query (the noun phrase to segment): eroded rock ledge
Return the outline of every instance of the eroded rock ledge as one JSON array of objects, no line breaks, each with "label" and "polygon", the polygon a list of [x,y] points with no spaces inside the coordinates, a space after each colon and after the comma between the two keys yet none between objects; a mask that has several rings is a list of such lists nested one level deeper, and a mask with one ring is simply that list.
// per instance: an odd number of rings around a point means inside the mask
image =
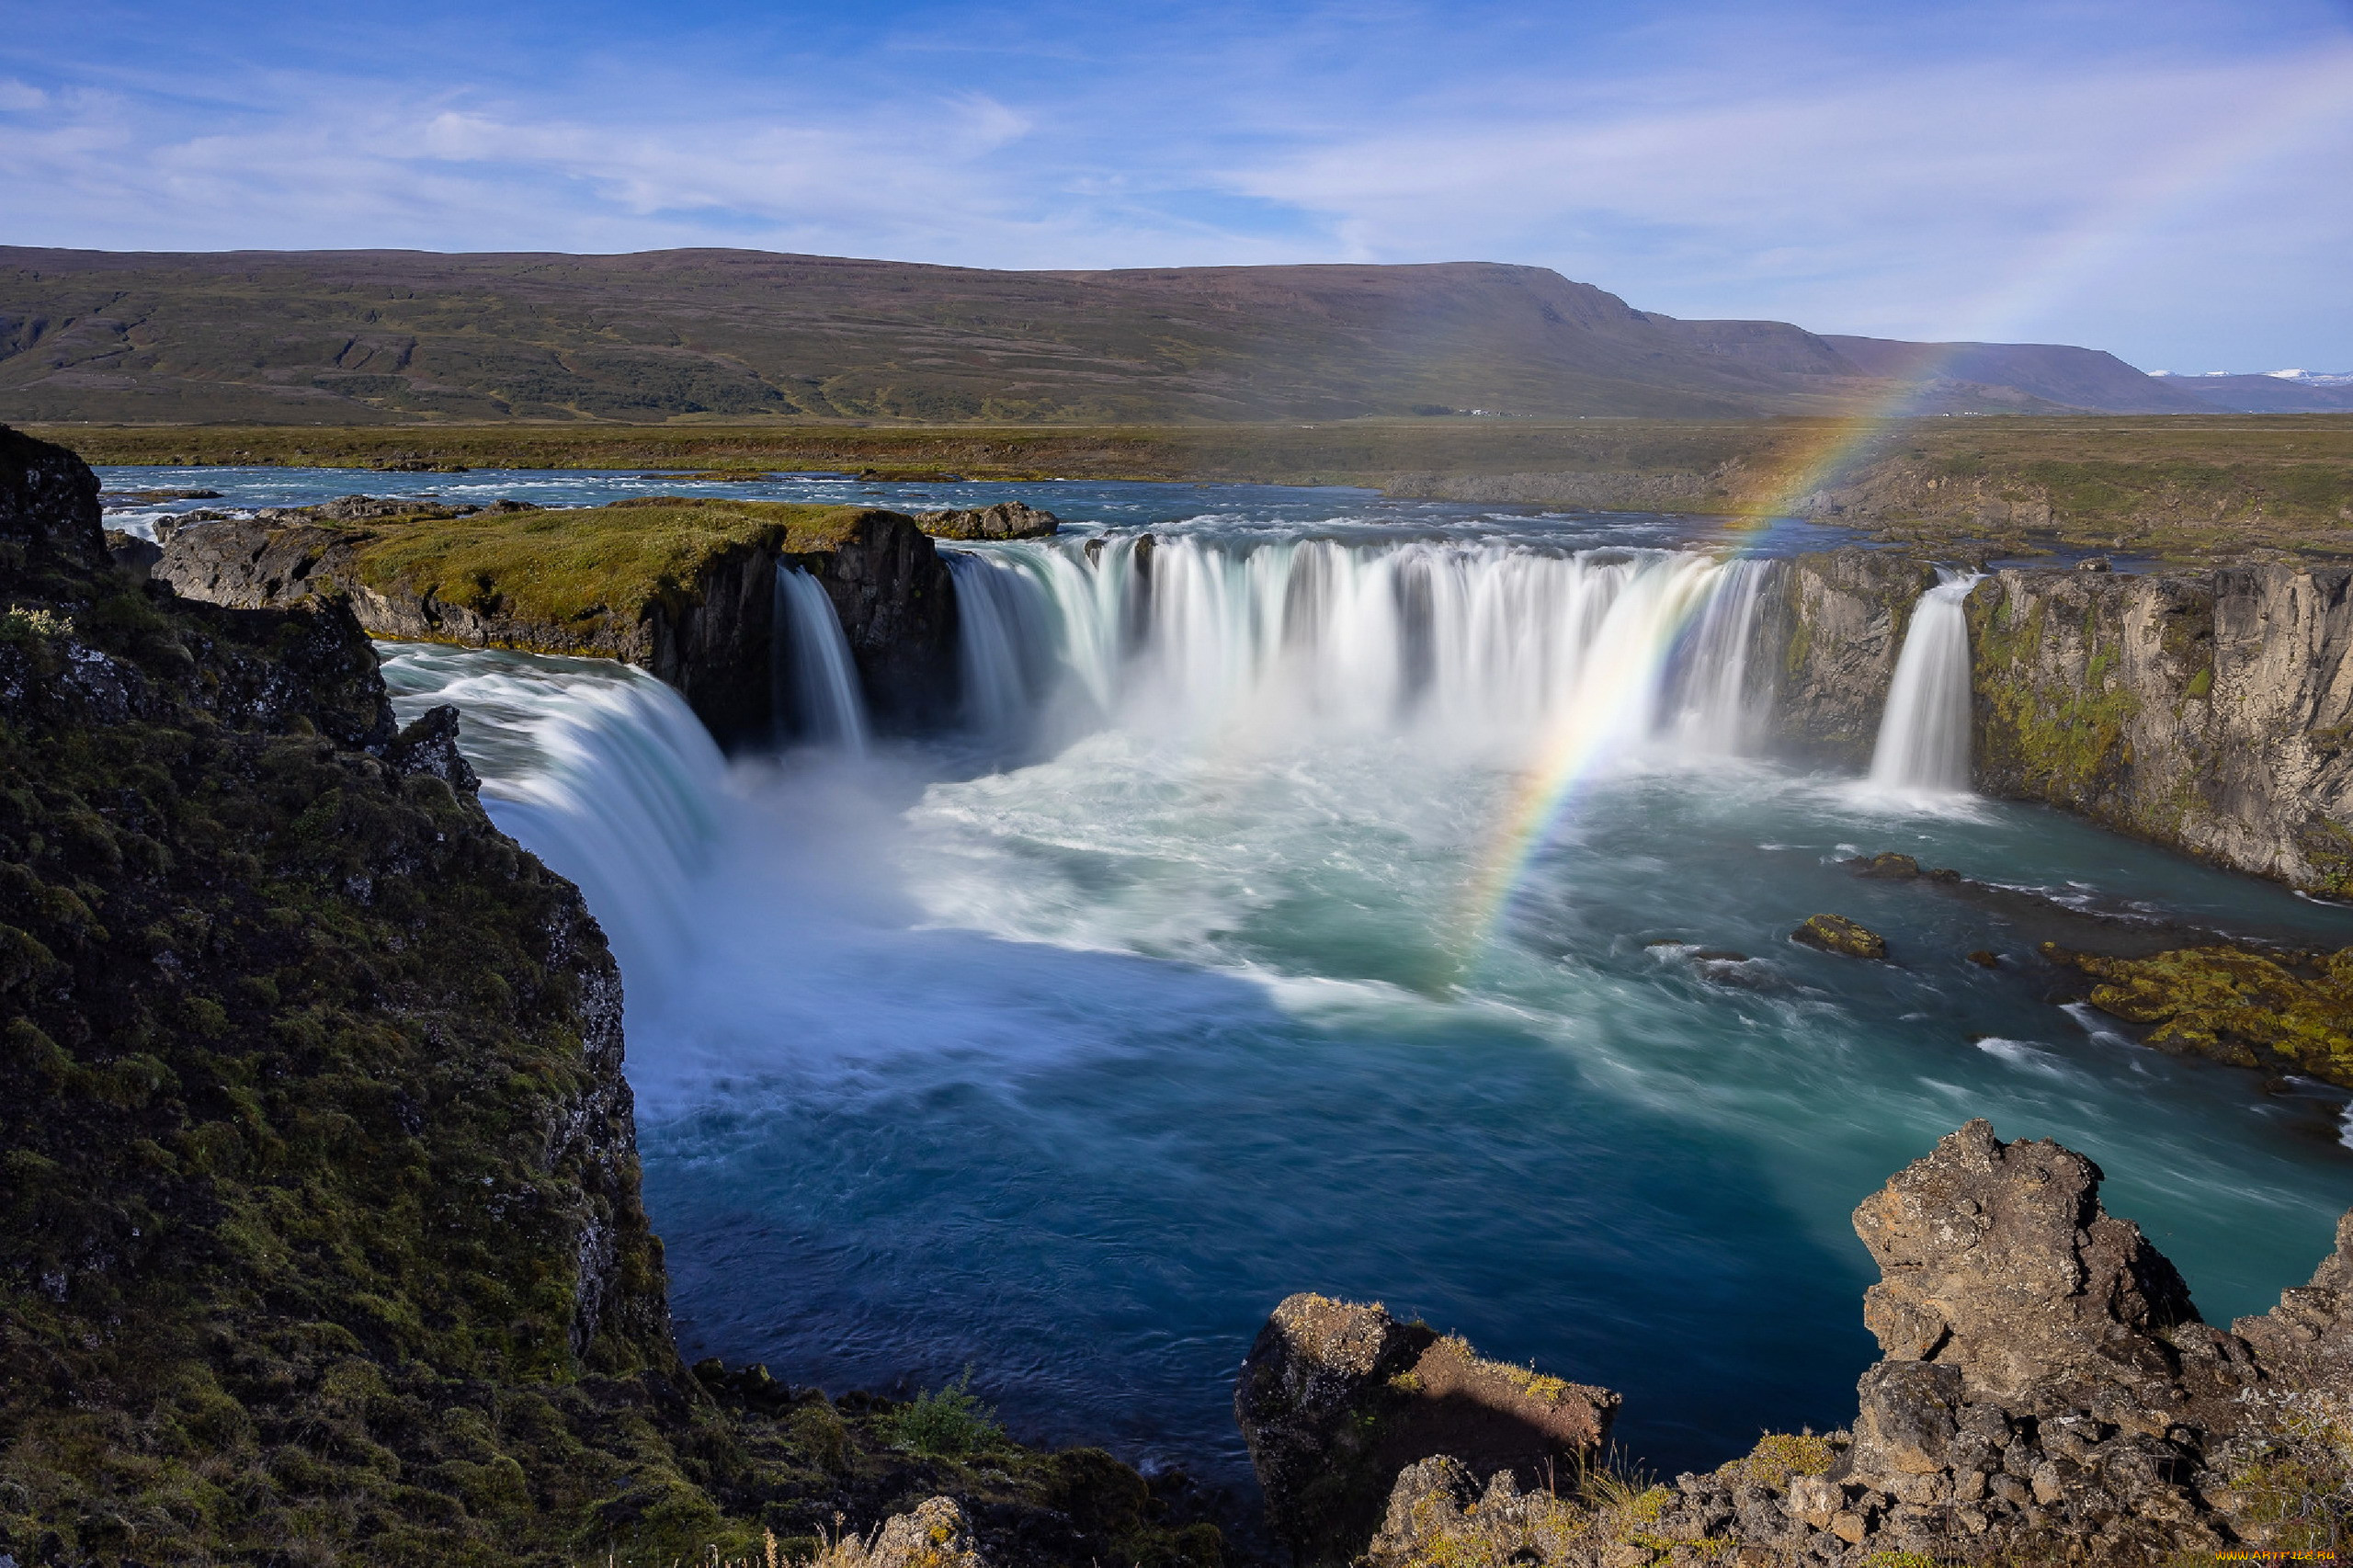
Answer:
[{"label": "eroded rock ledge", "polygon": [[[1368,1562],[1375,1568],[1618,1568],[1695,1564],[2162,1563],[2182,1553],[2313,1545],[2305,1511],[2347,1480],[2346,1417],[2353,1412],[2353,1212],[2309,1286],[2285,1291],[2279,1308],[2222,1329],[2202,1322],[2179,1275],[2132,1223],[2103,1211],[2097,1165],[2050,1141],[2004,1142],[1980,1119],[1947,1137],[1857,1209],[1855,1226],[1883,1273],[1863,1307],[1884,1358],[1862,1376],[1853,1427],[1827,1435],[1774,1435],[1714,1471],[1642,1488],[1593,1471],[1545,1478],[1401,1422],[1368,1400],[1402,1330],[1377,1310],[1295,1296],[1276,1312],[1245,1368],[1236,1406],[1265,1484],[1273,1524],[1302,1564]],[[1615,1400],[1589,1390],[1597,1413]]]},{"label": "eroded rock ledge", "polygon": [[885,727],[919,730],[947,722],[958,703],[953,589],[946,565],[914,519],[888,510],[648,497],[571,512],[501,506],[474,512],[355,497],[316,507],[214,520],[174,531],[152,572],[186,597],[243,608],[280,608],[322,597],[347,598],[361,625],[374,636],[617,659],[646,669],[678,690],[720,739],[767,738],[773,731],[776,573],[795,568],[811,574],[831,599],[875,717]]}]

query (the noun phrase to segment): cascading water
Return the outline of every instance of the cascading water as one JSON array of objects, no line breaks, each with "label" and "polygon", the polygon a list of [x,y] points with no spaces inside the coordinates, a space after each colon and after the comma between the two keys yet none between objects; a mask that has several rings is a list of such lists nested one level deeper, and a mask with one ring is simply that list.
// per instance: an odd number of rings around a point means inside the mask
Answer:
[{"label": "cascading water", "polygon": [[[2117,896],[2340,924],[2313,947],[2353,941],[2339,916],[2048,814],[2003,807],[1907,819],[1901,841],[1863,839],[1847,790],[1738,756],[1772,665],[1749,649],[1771,566],[1683,552],[1167,521],[1146,574],[1129,539],[998,542],[946,551],[958,585],[969,721],[1006,767],[973,775],[962,748],[891,747],[836,767],[739,767],[722,795],[718,759],[676,697],[620,666],[442,649],[390,652],[402,710],[455,700],[496,820],[580,882],[623,960],[648,1205],[665,1238],[688,1353],[762,1361],[833,1390],[973,1380],[1023,1432],[1245,1482],[1231,1416],[1231,1374],[1271,1304],[1300,1288],[1377,1300],[1466,1333],[1483,1350],[1625,1392],[1620,1437],[1661,1467],[1715,1465],[1771,1428],[1850,1420],[1856,1375],[1873,1355],[1857,1308],[1869,1272],[1846,1221],[1856,1200],[1971,1115],[2097,1154],[2110,1208],[2159,1231],[2211,1311],[2254,1310],[2325,1251],[2347,1176],[2332,1127],[2302,1138],[2284,1098],[2080,1027],[2019,979],[1960,956],[2021,944],[1997,914],[1899,881],[1855,879],[1847,859],[1885,846],[2007,881],[2096,884]],[[1535,774],[1563,752],[1663,766],[1592,768],[1489,940],[1465,958],[1464,887]],[[1870,967],[1791,946],[1789,930],[1825,908],[1883,931],[1907,961]]]},{"label": "cascading water", "polygon": [[1874,789],[1907,793],[1966,793],[1970,781],[1971,659],[1964,600],[1980,576],[1938,568],[1938,583],[1923,593],[1916,606],[1894,671],[1869,776]]},{"label": "cascading water", "polygon": [[780,567],[776,574],[773,612],[780,635],[771,635],[773,707],[779,717],[779,743],[792,740],[834,747],[853,755],[864,755],[870,740],[863,690],[834,605],[822,585],[804,569]]},{"label": "cascading water", "polygon": [[1175,539],[1156,548],[1148,585],[1140,584],[1132,540],[1113,540],[1092,554],[1070,541],[1009,543],[951,557],[961,597],[963,679],[975,726],[1000,735],[1026,710],[1059,700],[1090,716],[1177,738],[1279,745],[1319,737],[1397,735],[1513,762],[1554,729],[1605,708],[1619,739],[1632,744],[1663,736],[1696,752],[1739,751],[1752,706],[1747,656],[1762,574],[1756,564],[1664,551],[1543,553],[1495,545],[1423,541],[1372,546],[1324,540]]},{"label": "cascading water", "polygon": [[632,994],[651,994],[690,946],[692,887],[708,868],[722,830],[723,759],[702,725],[677,694],[651,676],[606,661],[554,659],[386,642],[378,645],[395,710],[404,721],[440,702],[461,709],[460,745],[482,777],[484,802],[494,821],[581,888],[619,958]]}]

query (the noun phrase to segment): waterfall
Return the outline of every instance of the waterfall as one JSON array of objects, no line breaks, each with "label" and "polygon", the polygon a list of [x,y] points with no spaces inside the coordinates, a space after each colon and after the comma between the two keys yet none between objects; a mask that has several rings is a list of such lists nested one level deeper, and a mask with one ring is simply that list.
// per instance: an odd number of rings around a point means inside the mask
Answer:
[{"label": "waterfall", "polygon": [[1018,541],[949,553],[958,585],[968,721],[982,733],[1006,737],[1043,710],[1058,709],[1073,722],[1114,722],[1160,733],[1261,741],[1404,733],[1511,763],[1574,716],[1607,704],[1611,733],[1706,755],[1741,750],[1753,715],[1748,653],[1763,574],[1760,565],[1669,551],[1601,551],[1556,555],[1497,543],[1178,537],[1158,543],[1149,577],[1139,572],[1134,540]]},{"label": "waterfall", "polygon": [[823,586],[803,568],[779,566],[774,588],[771,682],[779,743],[793,738],[861,756],[867,748],[869,731],[861,687],[836,611]]},{"label": "waterfall", "polygon": [[1880,789],[1914,792],[1966,792],[1970,779],[1971,658],[1964,600],[1979,577],[1939,568],[1938,582],[1918,599],[1895,669],[1870,771],[1870,783]]},{"label": "waterfall", "polygon": [[624,969],[633,996],[652,991],[688,953],[692,884],[709,864],[722,818],[722,756],[683,699],[651,675],[608,661],[553,658],[381,642],[378,646],[396,711],[404,721],[443,702],[460,707],[460,746],[482,776],[484,805],[496,824],[579,887]]}]

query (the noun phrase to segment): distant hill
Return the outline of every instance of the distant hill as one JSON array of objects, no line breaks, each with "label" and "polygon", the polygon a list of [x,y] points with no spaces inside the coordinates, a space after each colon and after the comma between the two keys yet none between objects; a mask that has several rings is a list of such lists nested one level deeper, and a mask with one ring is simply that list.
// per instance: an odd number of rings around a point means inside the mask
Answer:
[{"label": "distant hill", "polygon": [[2240,375],[2162,376],[2152,379],[2185,393],[2209,409],[2252,413],[2353,412],[2353,375],[2318,380],[2271,374]]},{"label": "distant hill", "polygon": [[2071,346],[1965,343],[1915,343],[1830,334],[1823,339],[1858,369],[1870,376],[1924,384],[1954,383],[2008,390],[2067,408],[2118,413],[2207,413],[2212,407],[2178,390],[2173,382],[2148,375],[2107,352]]},{"label": "distant hill", "polygon": [[2210,411],[2216,405],[2093,350],[2038,346],[1923,346],[1817,335],[1780,322],[1684,321],[1637,310],[1611,294],[1541,268],[1480,263],[1010,272],[714,249],[599,256],[369,251],[166,254],[0,248],[0,420],[357,425],[428,420],[749,418],[1030,422],[1243,421],[1461,413],[1529,416],[1721,417],[1834,413],[1889,396],[1895,381],[1924,377],[1912,406],[1932,412]]}]

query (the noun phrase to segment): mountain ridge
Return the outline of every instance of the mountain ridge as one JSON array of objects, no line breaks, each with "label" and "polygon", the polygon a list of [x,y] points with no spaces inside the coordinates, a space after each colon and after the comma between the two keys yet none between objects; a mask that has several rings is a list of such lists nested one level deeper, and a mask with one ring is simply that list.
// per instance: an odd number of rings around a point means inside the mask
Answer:
[{"label": "mountain ridge", "polygon": [[1479,412],[1530,416],[1747,417],[1839,413],[1901,403],[1911,412],[2210,412],[2214,405],[2097,351],[2056,346],[1921,346],[1817,335],[1786,322],[1687,320],[1641,311],[1614,294],[1541,267],[1480,262],[1021,272],[712,248],[602,255],[391,251],[130,253],[0,247],[0,418],[40,421],[350,425],[557,418],[648,424],[693,416],[803,421],[1211,422]]}]

